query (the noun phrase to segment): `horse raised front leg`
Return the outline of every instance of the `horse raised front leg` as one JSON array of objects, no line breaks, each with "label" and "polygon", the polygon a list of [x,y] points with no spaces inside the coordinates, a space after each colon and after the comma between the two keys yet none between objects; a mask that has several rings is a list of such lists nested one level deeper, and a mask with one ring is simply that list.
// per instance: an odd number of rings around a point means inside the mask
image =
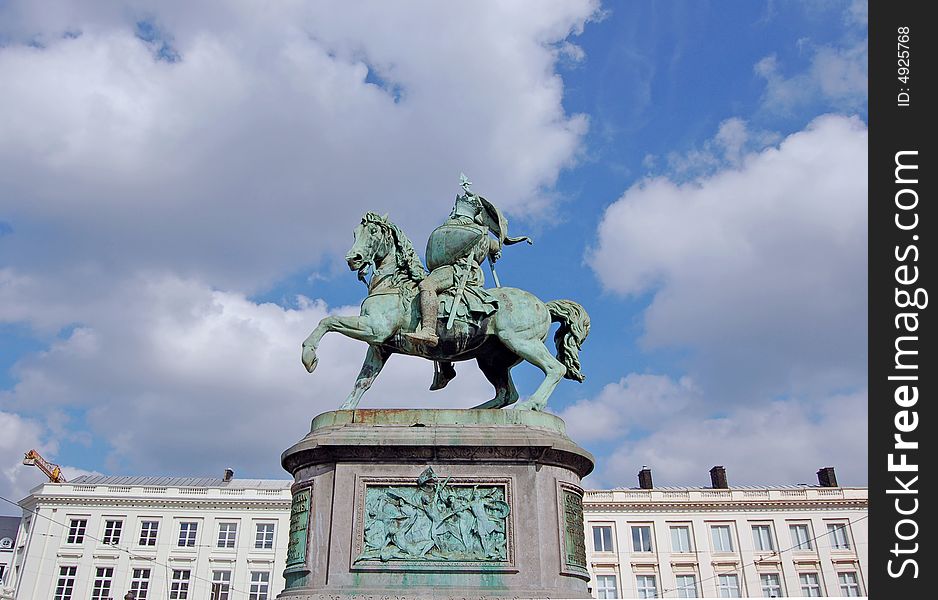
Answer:
[{"label": "horse raised front leg", "polygon": [[301,359],[304,366],[311,374],[315,369],[318,363],[318,358],[316,351],[323,335],[329,330],[327,321],[334,317],[324,317],[302,344],[302,355]]},{"label": "horse raised front leg", "polygon": [[369,346],[365,359],[354,386],[352,390],[339,410],[352,410],[356,408],[362,396],[372,385],[375,379],[382,369],[388,357],[386,353],[377,346]]},{"label": "horse raised front leg", "polygon": [[386,335],[380,331],[378,326],[368,316],[329,316],[322,319],[318,325],[302,344],[302,361],[308,372],[313,373],[318,363],[317,348],[323,336],[330,332],[338,332],[355,339],[371,344],[383,342]]}]

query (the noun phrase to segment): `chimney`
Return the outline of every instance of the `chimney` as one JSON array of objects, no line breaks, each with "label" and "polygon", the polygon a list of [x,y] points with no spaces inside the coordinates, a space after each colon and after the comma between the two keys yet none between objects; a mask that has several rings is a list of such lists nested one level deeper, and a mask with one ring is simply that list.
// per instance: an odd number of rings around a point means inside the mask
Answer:
[{"label": "chimney", "polygon": [[728,489],[728,485],[726,471],[723,466],[714,466],[710,471],[711,482],[713,489]]},{"label": "chimney", "polygon": [[817,471],[818,482],[821,487],[839,487],[836,479],[834,467],[825,467]]},{"label": "chimney", "polygon": [[223,480],[223,482],[230,482],[232,479],[234,474],[234,470],[230,468],[226,468],[224,471]]},{"label": "chimney", "polygon": [[639,487],[642,489],[652,489],[653,487],[652,474],[651,469],[643,465],[642,469],[638,472]]}]

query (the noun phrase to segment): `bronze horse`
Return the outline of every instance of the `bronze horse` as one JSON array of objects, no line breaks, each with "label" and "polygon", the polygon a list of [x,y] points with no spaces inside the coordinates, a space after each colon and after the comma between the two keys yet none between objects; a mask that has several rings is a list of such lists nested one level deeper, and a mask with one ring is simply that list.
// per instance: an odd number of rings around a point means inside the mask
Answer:
[{"label": "bronze horse", "polygon": [[[543,410],[551,394],[562,377],[583,382],[585,376],[580,372],[579,351],[589,332],[590,320],[582,306],[569,300],[556,300],[545,303],[526,291],[517,288],[501,287],[488,290],[498,301],[498,311],[473,329],[469,339],[457,345],[439,323],[438,330],[442,339],[437,347],[430,348],[410,342],[402,333],[414,331],[420,321],[415,299],[419,282],[427,273],[407,236],[385,217],[368,211],[354,231],[355,241],[345,258],[349,266],[364,281],[369,269],[373,271],[359,316],[328,316],[323,319],[303,343],[302,361],[308,372],[313,372],[318,362],[316,351],[321,338],[328,332],[337,332],[370,345],[354,387],[340,409],[355,409],[362,396],[371,386],[391,354],[397,353],[419,356],[444,363],[476,359],[481,370],[497,392],[492,399],[472,408],[481,409],[501,408],[515,403],[519,398],[509,371],[525,359],[543,371],[546,377],[531,397],[517,405],[517,409]],[[552,321],[561,323],[555,337],[557,357],[551,356],[544,344]]]}]

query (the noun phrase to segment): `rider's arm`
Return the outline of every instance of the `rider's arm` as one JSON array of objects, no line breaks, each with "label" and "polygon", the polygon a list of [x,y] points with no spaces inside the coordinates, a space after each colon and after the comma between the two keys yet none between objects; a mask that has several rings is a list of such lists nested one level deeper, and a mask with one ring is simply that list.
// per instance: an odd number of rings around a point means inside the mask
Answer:
[{"label": "rider's arm", "polygon": [[499,240],[493,238],[489,238],[489,248],[488,255],[494,264],[501,256],[501,245]]}]

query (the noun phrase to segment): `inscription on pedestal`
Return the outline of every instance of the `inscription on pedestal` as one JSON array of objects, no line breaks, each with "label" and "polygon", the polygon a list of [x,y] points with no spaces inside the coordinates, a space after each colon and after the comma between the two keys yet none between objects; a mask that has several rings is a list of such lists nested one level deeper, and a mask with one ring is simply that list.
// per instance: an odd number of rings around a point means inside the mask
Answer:
[{"label": "inscription on pedestal", "polygon": [[311,488],[307,487],[295,492],[293,496],[291,510],[288,547],[287,552],[287,567],[305,564],[307,552],[308,531],[311,495]]},{"label": "inscription on pedestal", "polygon": [[562,505],[564,534],[565,564],[567,568],[576,571],[585,571],[587,567],[584,527],[582,493],[567,487],[562,487]]}]

